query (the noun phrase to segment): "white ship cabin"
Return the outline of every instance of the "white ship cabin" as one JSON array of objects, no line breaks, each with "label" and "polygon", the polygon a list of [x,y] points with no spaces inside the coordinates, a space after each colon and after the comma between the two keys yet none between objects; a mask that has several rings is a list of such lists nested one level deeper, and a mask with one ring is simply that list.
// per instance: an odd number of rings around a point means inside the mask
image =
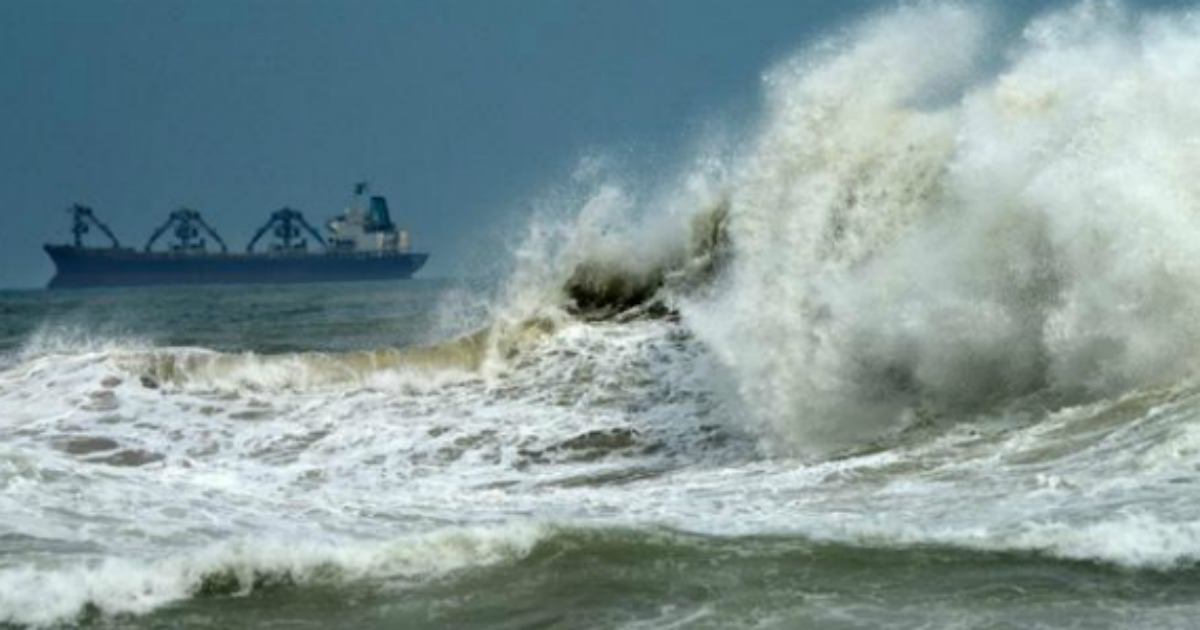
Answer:
[{"label": "white ship cabin", "polygon": [[344,211],[343,215],[329,222],[327,226],[330,233],[328,241],[330,249],[336,251],[347,251],[389,253],[406,253],[409,247],[407,230],[398,229],[391,219],[386,199],[380,196],[372,196],[365,205],[360,202],[366,196],[361,194],[355,197],[355,203]]}]

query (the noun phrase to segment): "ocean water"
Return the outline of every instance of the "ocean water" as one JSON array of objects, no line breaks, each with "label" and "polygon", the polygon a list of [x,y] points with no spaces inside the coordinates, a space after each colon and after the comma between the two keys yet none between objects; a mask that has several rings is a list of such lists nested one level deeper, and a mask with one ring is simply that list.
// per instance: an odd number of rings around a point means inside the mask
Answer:
[{"label": "ocean water", "polygon": [[604,156],[588,156],[573,177],[530,203],[536,210],[502,277],[493,282],[416,281],[384,284],[0,294],[0,627],[195,628],[1191,628],[1200,610],[1200,138],[1200,15],[1146,12],[1092,1],[1049,12],[1015,28],[991,11],[955,3],[921,3],[868,16],[765,70],[762,116],[743,137],[701,141],[685,163],[632,177]]}]

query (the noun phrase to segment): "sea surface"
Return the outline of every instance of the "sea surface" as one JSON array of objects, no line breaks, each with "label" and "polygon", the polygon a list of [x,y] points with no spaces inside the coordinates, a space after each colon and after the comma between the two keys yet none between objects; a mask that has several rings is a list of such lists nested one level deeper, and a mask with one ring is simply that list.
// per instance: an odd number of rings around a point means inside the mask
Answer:
[{"label": "sea surface", "polygon": [[652,628],[1191,627],[1200,608],[1200,523],[1200,388],[1180,385],[1028,417],[996,417],[938,432],[917,430],[896,444],[821,461],[767,453],[714,393],[703,347],[677,320],[544,322],[504,366],[473,365],[457,342],[415,353],[446,320],[447,309],[487,288],[441,281],[306,286],[0,293],[4,345],[0,387],[0,617],[8,627],[73,625],[90,628]]},{"label": "sea surface", "polygon": [[627,169],[614,156],[587,156],[574,176],[531,201],[528,225],[485,282],[430,281],[309,286],[0,293],[0,627],[165,628],[939,628],[1194,628],[1200,616],[1200,179],[1200,16],[1192,12],[1150,13],[1103,1],[1066,6],[1016,26],[970,4],[929,2],[878,12],[802,48],[764,71],[761,116],[731,138],[698,138],[694,156],[661,169]]}]

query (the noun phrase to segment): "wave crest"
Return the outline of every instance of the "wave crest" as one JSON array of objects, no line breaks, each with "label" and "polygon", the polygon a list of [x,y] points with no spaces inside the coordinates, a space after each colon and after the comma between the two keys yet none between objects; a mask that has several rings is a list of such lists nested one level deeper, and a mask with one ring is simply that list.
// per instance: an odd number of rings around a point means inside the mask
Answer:
[{"label": "wave crest", "polygon": [[1111,5],[1087,4],[1033,21],[998,73],[977,69],[990,41],[987,15],[958,5],[922,5],[889,13],[776,69],[769,75],[768,110],[756,142],[737,166],[730,187],[729,235],[733,251],[728,274],[708,299],[685,302],[685,319],[718,356],[741,404],[780,449],[812,453],[853,448],[917,423],[972,416],[1034,394],[1058,406],[1176,379],[1195,371],[1200,322],[1189,316],[1200,308],[1200,193],[1190,184],[1200,160],[1189,139],[1200,123],[1192,98],[1174,97],[1194,85],[1200,61],[1200,29],[1193,15],[1133,23]]},{"label": "wave crest", "polygon": [[390,581],[393,585],[430,580],[458,571],[517,560],[528,555],[552,530],[546,526],[517,524],[497,527],[450,528],[379,543],[301,542],[290,540],[251,540],[232,542],[158,561],[141,562],[111,559],[75,566],[0,568],[0,622],[39,626],[67,623],[87,615],[145,614],[170,603],[194,597],[240,595],[274,585],[349,585],[367,580]]}]

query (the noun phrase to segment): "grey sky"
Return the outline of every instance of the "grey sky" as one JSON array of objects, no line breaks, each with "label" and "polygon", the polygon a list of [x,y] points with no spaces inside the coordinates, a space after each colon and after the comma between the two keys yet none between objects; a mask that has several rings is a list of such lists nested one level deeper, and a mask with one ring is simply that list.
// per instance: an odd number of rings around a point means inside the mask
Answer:
[{"label": "grey sky", "polygon": [[809,35],[860,14],[875,1],[729,0],[327,0],[126,0],[120,1],[0,0],[0,286],[41,286],[53,271],[39,245],[67,239],[65,207],[76,200],[91,204],[128,244],[139,247],[170,210],[186,204],[199,208],[233,247],[241,247],[270,212],[286,204],[301,208],[316,223],[343,207],[353,182],[367,177],[412,230],[418,247],[434,254],[425,276],[479,272],[457,265],[496,243],[489,235],[521,212],[524,203],[568,171],[587,150],[630,146],[665,156],[689,143],[706,120],[748,118],[757,104],[759,76],[771,61],[799,47]]}]

